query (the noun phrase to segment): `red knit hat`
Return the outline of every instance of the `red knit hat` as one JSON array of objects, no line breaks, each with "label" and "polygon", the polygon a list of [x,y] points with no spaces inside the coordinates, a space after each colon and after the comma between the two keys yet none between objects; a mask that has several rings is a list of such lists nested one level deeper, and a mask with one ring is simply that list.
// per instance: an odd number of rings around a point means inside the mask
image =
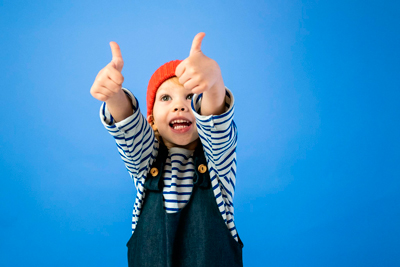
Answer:
[{"label": "red knit hat", "polygon": [[147,98],[146,96],[147,104],[147,119],[152,113],[152,112],[155,100],[155,97],[158,89],[161,84],[168,79],[173,77],[176,76],[175,73],[176,67],[183,61],[181,60],[175,60],[166,63],[157,69],[151,77],[148,85],[147,92]]}]

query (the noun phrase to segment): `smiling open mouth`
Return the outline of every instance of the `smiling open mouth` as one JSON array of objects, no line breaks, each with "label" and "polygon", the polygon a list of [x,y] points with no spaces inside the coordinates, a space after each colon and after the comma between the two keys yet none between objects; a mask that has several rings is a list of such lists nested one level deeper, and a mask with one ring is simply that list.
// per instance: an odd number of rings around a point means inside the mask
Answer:
[{"label": "smiling open mouth", "polygon": [[188,127],[192,124],[190,121],[186,120],[178,119],[180,120],[174,120],[170,122],[169,126],[174,129],[177,130],[182,129]]}]

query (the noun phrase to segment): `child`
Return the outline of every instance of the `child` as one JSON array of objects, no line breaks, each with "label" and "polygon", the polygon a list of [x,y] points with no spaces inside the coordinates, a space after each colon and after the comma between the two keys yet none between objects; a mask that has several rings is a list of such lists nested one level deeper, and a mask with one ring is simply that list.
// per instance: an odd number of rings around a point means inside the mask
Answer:
[{"label": "child", "polygon": [[205,33],[199,33],[194,38],[189,57],[182,61],[176,60],[162,65],[151,77],[147,91],[147,121],[140,113],[138,101],[130,91],[121,87],[124,79],[121,73],[123,62],[119,47],[115,42],[110,43],[113,59],[97,76],[91,90],[93,97],[104,102],[100,111],[101,120],[111,135],[115,138],[119,152],[137,189],[137,194],[134,206],[132,225],[133,233],[127,245],[129,266],[230,266],[242,266],[242,243],[237,233],[234,221],[233,197],[235,188],[237,131],[233,121],[234,105],[233,95],[224,85],[218,64],[201,52],[201,43]]}]

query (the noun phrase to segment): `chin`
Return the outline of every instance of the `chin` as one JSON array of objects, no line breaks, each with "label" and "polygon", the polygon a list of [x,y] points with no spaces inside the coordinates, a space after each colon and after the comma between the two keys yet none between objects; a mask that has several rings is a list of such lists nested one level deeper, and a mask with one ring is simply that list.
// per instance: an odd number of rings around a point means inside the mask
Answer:
[{"label": "chin", "polygon": [[173,144],[176,144],[178,146],[186,146],[190,145],[196,141],[197,139],[196,140],[184,141],[182,141],[180,140]]},{"label": "chin", "polygon": [[195,149],[199,141],[199,137],[195,138],[197,139],[187,141],[179,140],[167,140],[163,139],[163,143],[169,148],[174,147],[180,147],[193,150]]}]

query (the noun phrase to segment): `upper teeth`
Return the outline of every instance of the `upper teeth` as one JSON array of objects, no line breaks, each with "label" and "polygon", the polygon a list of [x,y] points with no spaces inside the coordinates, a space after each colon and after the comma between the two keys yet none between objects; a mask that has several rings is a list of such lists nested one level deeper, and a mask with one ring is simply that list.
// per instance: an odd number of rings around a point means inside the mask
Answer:
[{"label": "upper teeth", "polygon": [[170,123],[172,124],[179,123],[189,123],[189,121],[185,120],[174,120]]}]

